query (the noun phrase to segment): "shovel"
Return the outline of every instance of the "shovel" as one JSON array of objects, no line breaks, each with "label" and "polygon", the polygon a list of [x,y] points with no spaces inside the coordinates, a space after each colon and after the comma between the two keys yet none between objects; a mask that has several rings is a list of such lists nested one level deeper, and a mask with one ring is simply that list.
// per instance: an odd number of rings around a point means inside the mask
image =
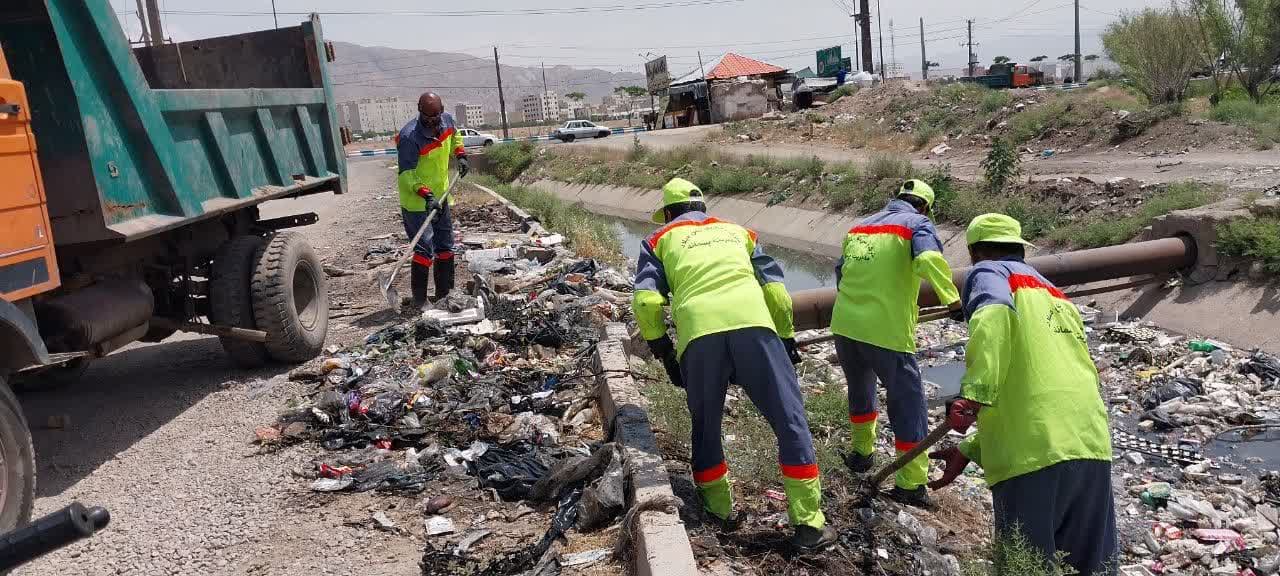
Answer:
[{"label": "shovel", "polygon": [[922,441],[871,476],[869,480],[863,488],[868,496],[874,496],[885,479],[892,475],[918,456],[931,448],[944,437],[948,434],[951,428],[944,417],[942,422],[927,435]]},{"label": "shovel", "polygon": [[[438,208],[432,210],[409,243],[409,248],[405,255],[397,261],[389,273],[385,272],[378,273],[377,279],[381,292],[392,310],[398,309],[400,302],[398,293],[393,284],[400,268],[404,266],[412,257],[414,248],[422,237],[425,232],[431,229],[431,225],[440,210]],[[453,185],[458,181],[456,174],[449,182],[447,188],[438,200],[438,205],[443,206],[449,199]]]}]

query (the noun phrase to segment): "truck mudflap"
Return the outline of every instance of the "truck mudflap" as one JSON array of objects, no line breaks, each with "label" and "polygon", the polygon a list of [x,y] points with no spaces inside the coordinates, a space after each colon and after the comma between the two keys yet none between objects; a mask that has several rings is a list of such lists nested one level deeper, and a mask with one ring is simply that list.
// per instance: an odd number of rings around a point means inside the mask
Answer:
[{"label": "truck mudflap", "polygon": [[7,301],[0,300],[0,375],[31,365],[40,365],[49,363],[49,354],[34,321],[15,305]]}]

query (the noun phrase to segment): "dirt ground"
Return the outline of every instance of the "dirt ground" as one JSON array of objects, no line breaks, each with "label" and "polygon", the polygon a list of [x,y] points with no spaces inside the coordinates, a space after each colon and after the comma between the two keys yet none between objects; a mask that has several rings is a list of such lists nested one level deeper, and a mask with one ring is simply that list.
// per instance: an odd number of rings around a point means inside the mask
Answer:
[{"label": "dirt ground", "polygon": [[[253,443],[255,427],[275,421],[278,412],[301,388],[285,378],[291,366],[273,366],[248,372],[235,368],[225,357],[215,337],[188,336],[156,344],[135,344],[94,363],[80,382],[62,389],[32,391],[19,396],[33,430],[38,468],[36,515],[44,514],[74,501],[107,507],[113,515],[110,527],[91,539],[56,552],[21,569],[15,574],[188,574],[283,575],[348,574],[355,565],[366,576],[417,574],[423,543],[411,533],[423,531],[416,499],[358,494],[329,499],[315,497],[293,473],[310,468],[315,449],[298,446],[264,454]],[[270,203],[264,209],[264,218],[314,210],[321,223],[299,229],[329,264],[360,262],[370,237],[402,232],[391,172],[384,158],[351,162],[349,192],[341,197],[328,194]],[[379,305],[381,297],[374,283],[359,275],[330,279],[332,310],[329,344],[352,342],[392,319]],[[411,532],[380,532],[368,526],[371,513],[380,510]],[[66,426],[47,427],[51,417],[66,416]]]}]

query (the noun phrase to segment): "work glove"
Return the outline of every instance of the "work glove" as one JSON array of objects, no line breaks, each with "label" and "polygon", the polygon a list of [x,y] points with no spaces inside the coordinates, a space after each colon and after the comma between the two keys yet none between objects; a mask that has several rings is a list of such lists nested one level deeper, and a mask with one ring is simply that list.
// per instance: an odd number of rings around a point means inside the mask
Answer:
[{"label": "work glove", "polygon": [[977,415],[982,406],[980,403],[964,398],[959,398],[948,403],[946,419],[949,426],[954,430],[961,433],[965,433],[976,421]]},{"label": "work glove", "polygon": [[799,365],[802,361],[795,338],[783,338],[782,340],[788,356],[793,365]]},{"label": "work glove", "polygon": [[959,299],[957,301],[948,306],[949,314],[949,318],[957,322],[964,322],[966,321],[963,303]]},{"label": "work glove", "polygon": [[420,186],[417,191],[417,195],[426,201],[428,210],[435,210],[439,208],[439,204],[430,188],[425,186]]},{"label": "work glove", "polygon": [[930,490],[938,490],[949,485],[963,473],[970,461],[957,447],[954,446],[932,452],[927,456],[931,459],[943,461],[944,467],[944,473],[939,479],[929,482],[928,486]]},{"label": "work glove", "polygon": [[469,172],[469,161],[466,155],[462,155],[457,157],[457,165],[458,177],[461,178],[465,177]]},{"label": "work glove", "polygon": [[661,361],[668,376],[672,384],[680,388],[684,388],[684,384],[677,359],[675,348],[671,340],[668,336],[665,335],[659,338],[646,341],[655,358]]}]

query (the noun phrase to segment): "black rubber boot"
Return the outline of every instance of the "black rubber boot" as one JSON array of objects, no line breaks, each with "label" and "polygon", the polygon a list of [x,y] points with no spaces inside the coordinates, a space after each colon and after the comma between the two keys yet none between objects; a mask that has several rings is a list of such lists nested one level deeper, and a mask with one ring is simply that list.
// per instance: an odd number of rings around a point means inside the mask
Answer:
[{"label": "black rubber boot", "polygon": [[455,265],[453,258],[436,260],[434,266],[435,293],[437,301],[445,298],[454,287]]},{"label": "black rubber boot", "polygon": [[920,486],[913,490],[909,490],[894,486],[891,490],[887,491],[884,495],[897,502],[906,505],[924,509],[928,509],[932,507],[932,503],[925,486]]},{"label": "black rubber boot", "polygon": [[428,293],[431,270],[431,266],[425,266],[415,263],[411,265],[411,287],[414,307],[420,308],[426,304],[428,300]]},{"label": "black rubber boot", "polygon": [[795,526],[795,531],[790,540],[791,545],[799,551],[805,552],[822,550],[835,544],[838,540],[838,533],[828,525],[820,529],[804,525]]},{"label": "black rubber boot", "polygon": [[849,470],[855,474],[863,474],[871,470],[874,466],[876,461],[874,452],[869,455],[862,455],[853,450],[843,455],[844,462]]},{"label": "black rubber boot", "polygon": [[731,533],[735,531],[740,527],[741,521],[741,515],[735,511],[730,513],[729,517],[722,518],[709,511],[704,509],[705,522],[709,525],[714,527],[718,533]]}]

